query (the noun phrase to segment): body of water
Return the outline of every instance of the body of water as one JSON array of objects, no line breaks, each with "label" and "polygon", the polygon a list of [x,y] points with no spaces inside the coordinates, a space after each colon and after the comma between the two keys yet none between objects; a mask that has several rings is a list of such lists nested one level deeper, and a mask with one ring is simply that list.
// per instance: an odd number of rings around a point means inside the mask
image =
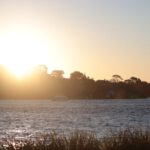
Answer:
[{"label": "body of water", "polygon": [[98,136],[102,136],[106,134],[109,130],[119,130],[123,128],[129,127],[140,127],[144,128],[150,125],[150,100],[142,99],[140,100],[74,100],[62,101],[40,100],[0,100],[0,138],[10,137],[21,138],[25,138],[32,137],[36,136],[41,133],[48,133],[54,131],[61,133],[68,133],[72,132],[76,130],[87,131],[96,133]]}]

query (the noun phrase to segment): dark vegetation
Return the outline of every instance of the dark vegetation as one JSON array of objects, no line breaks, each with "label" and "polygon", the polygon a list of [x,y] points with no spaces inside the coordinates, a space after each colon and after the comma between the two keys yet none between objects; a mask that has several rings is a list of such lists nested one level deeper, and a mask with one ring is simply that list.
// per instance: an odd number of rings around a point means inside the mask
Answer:
[{"label": "dark vegetation", "polygon": [[8,140],[2,141],[0,144],[0,150],[150,150],[150,134],[148,131],[136,130],[126,129],[128,130],[121,131],[116,134],[113,134],[107,137],[101,138],[99,138],[92,134],[88,133],[82,133],[76,132],[67,136],[68,135],[59,135],[55,133],[49,134],[33,140],[27,139],[29,140],[15,140],[15,139],[10,141]]},{"label": "dark vegetation", "polygon": [[122,98],[126,99],[131,98],[146,98],[150,97],[150,83],[148,83],[136,77],[131,77],[130,79],[124,80],[123,79],[120,75],[113,75],[111,80],[95,80],[78,71],[76,71],[70,74],[70,78],[65,78],[63,77],[64,73],[64,71],[60,70],[55,70],[50,74],[48,74],[48,70],[46,66],[44,65],[38,65],[30,75],[25,78],[21,80],[19,80],[14,76],[9,73],[8,72],[3,66],[0,66],[0,98],[3,99],[39,99],[49,99],[53,98],[57,96],[65,96],[71,99],[111,99]]}]

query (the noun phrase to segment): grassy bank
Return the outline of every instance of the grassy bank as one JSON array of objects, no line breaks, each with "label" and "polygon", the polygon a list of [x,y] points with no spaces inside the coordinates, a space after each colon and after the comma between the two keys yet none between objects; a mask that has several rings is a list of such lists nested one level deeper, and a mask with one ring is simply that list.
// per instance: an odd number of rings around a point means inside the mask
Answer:
[{"label": "grassy bank", "polygon": [[96,137],[96,135],[87,133],[75,132],[71,134],[68,136],[63,135],[59,135],[55,133],[53,133],[46,135],[40,137],[34,140],[29,139],[27,140],[14,140],[8,141],[8,140],[0,142],[0,150],[150,150],[150,132],[148,131],[136,130],[126,129],[128,130],[121,131],[115,134],[111,134],[111,135],[107,137],[101,138]]}]

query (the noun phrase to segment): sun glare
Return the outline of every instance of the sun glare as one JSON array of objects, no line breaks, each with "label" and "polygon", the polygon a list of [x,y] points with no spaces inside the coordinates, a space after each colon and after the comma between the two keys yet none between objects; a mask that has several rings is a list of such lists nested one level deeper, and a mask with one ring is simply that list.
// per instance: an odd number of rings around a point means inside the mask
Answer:
[{"label": "sun glare", "polygon": [[3,65],[7,68],[5,69],[9,69],[7,70],[11,72],[10,73],[14,74],[17,78],[21,78],[25,76],[31,72],[31,67],[29,66],[18,65],[18,67],[16,64],[14,68],[14,65],[8,65],[10,64],[7,65]]},{"label": "sun glare", "polygon": [[46,64],[48,60],[48,47],[41,38],[39,38],[32,33],[16,33],[16,32],[11,34],[3,36],[4,37],[0,39],[0,63],[5,65],[9,71],[19,77],[21,77],[29,73],[29,72],[35,65],[42,64],[40,63]]}]

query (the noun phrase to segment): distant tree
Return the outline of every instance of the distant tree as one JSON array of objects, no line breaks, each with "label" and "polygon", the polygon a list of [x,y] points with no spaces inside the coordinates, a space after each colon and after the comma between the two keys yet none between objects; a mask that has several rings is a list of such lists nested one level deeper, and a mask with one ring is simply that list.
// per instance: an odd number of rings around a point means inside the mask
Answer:
[{"label": "distant tree", "polygon": [[59,78],[63,78],[64,72],[63,70],[53,70],[51,74],[50,73],[51,77]]},{"label": "distant tree", "polygon": [[84,74],[78,71],[75,71],[70,74],[70,79],[85,79],[86,77]]},{"label": "distant tree", "polygon": [[48,69],[46,65],[41,65],[43,64],[36,66],[35,71],[37,74],[43,75],[48,74]]},{"label": "distant tree", "polygon": [[138,84],[136,83],[141,83],[141,79],[136,77],[131,77],[130,79],[132,83]]},{"label": "distant tree", "polygon": [[126,84],[131,84],[132,82],[132,80],[130,79],[128,79],[124,81]]},{"label": "distant tree", "polygon": [[113,82],[117,82],[115,83],[120,82],[124,79],[120,76],[120,75],[115,74],[114,76],[113,74],[111,81]]}]

